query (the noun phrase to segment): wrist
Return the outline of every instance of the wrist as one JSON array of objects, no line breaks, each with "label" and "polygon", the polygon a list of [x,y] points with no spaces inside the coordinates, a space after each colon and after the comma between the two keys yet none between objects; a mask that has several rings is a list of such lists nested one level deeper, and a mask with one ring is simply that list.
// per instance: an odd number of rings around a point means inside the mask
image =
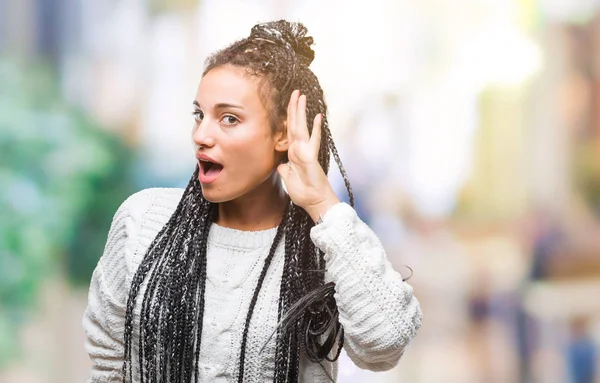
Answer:
[{"label": "wrist", "polygon": [[314,222],[318,223],[330,208],[341,202],[332,192],[332,195],[327,196],[325,199],[317,203],[309,205],[305,208],[306,211]]}]

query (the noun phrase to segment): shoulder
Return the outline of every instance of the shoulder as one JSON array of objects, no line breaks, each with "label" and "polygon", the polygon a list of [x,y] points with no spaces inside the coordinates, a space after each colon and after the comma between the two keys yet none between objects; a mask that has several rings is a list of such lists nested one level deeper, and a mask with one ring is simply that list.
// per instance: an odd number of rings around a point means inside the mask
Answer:
[{"label": "shoulder", "polygon": [[149,188],[137,192],[129,196],[118,208],[113,217],[108,238],[107,248],[114,242],[118,242],[122,245],[132,246],[138,240],[143,228],[149,225],[144,222],[150,217],[158,223],[168,220],[175,210],[183,193],[183,189],[175,188]]},{"label": "shoulder", "polygon": [[125,252],[125,261],[130,272],[136,269],[147,248],[175,211],[185,189],[177,188],[149,188],[137,192],[128,197],[120,206],[113,219],[114,235],[126,239]]},{"label": "shoulder", "polygon": [[118,211],[122,211],[128,215],[136,218],[144,216],[148,211],[161,208],[174,211],[182,196],[185,189],[177,188],[148,188],[137,192],[129,196],[121,205]]},{"label": "shoulder", "polygon": [[103,254],[100,258],[93,275],[90,287],[91,297],[98,293],[123,310],[125,306],[128,290],[126,286],[130,285],[132,276],[141,260],[147,247],[174,212],[183,193],[183,189],[167,188],[153,188],[142,190],[131,195],[120,205],[113,217]]},{"label": "shoulder", "polygon": [[172,188],[149,188],[137,192],[129,196],[119,207],[113,217],[104,253],[100,260],[100,265],[125,262],[125,268],[130,272],[136,268],[147,247],[173,214],[183,194],[184,189]]}]

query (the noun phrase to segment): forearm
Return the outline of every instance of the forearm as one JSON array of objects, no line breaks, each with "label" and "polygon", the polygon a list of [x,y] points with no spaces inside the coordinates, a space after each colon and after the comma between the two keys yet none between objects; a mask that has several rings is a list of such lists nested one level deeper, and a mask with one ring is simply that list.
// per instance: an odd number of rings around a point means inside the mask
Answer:
[{"label": "forearm", "polygon": [[327,270],[326,279],[336,283],[336,300],[340,314],[340,322],[344,326],[346,347],[348,354],[359,367],[375,370],[387,370],[395,365],[421,325],[422,315],[418,300],[414,297],[412,287],[402,280],[402,276],[394,271],[379,240],[369,227],[360,220],[352,208],[345,204],[339,204],[332,207],[324,216],[323,222],[312,229],[311,236],[316,245],[324,252]]}]

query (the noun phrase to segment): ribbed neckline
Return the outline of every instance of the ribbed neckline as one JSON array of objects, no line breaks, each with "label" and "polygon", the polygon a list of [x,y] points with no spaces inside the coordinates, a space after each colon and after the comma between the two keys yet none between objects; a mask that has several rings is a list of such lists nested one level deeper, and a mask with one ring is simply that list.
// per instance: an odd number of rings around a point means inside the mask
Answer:
[{"label": "ribbed neckline", "polygon": [[272,244],[277,231],[277,227],[265,230],[251,231],[247,231],[224,227],[212,222],[208,239],[211,243],[222,246],[240,248],[249,250],[269,246]]}]

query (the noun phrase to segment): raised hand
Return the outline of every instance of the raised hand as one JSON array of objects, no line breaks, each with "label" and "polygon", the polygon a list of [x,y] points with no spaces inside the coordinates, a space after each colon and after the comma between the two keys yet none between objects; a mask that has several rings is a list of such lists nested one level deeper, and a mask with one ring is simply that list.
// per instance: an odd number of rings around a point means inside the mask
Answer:
[{"label": "raised hand", "polygon": [[288,162],[280,165],[277,169],[283,180],[291,200],[297,205],[305,209],[315,222],[332,206],[340,202],[333,190],[326,175],[318,162],[321,134],[322,115],[318,113],[313,122],[312,136],[309,134],[306,117],[306,97],[297,90],[292,93],[287,112],[287,136],[289,145],[288,152]]}]

